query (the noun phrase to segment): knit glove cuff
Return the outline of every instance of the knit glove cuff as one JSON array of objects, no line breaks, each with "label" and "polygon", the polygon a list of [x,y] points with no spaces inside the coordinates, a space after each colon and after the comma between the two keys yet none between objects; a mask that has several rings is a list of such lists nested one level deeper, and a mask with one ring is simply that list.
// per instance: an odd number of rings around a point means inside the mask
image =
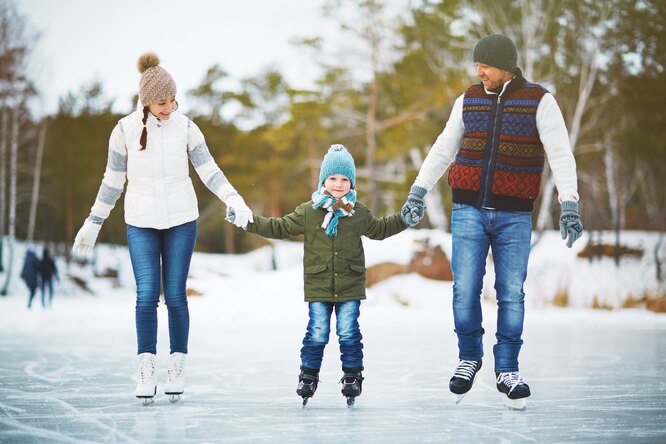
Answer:
[{"label": "knit glove cuff", "polygon": [[424,188],[416,185],[412,185],[409,193],[411,196],[412,194],[419,197],[419,198],[423,199],[427,193],[427,190]]},{"label": "knit glove cuff", "polygon": [[574,201],[563,201],[561,205],[562,211],[562,213],[566,212],[571,211],[578,213],[578,209],[579,207],[578,202]]}]

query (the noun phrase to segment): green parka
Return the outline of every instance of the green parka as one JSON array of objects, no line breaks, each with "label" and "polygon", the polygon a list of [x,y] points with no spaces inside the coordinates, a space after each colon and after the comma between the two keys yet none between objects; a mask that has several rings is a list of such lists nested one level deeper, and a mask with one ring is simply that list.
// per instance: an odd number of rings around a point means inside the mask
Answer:
[{"label": "green parka", "polygon": [[270,218],[254,215],[254,223],[248,224],[247,231],[269,238],[282,239],[304,234],[304,286],[305,302],[342,302],[352,300],[361,300],[366,298],[365,280],[366,275],[364,250],[361,237],[366,236],[372,239],[381,240],[401,232],[407,228],[398,213],[382,218],[375,218],[367,207],[357,202],[352,217],[340,217],[336,236],[329,237],[321,226],[327,211],[321,208],[312,208],[313,201],[309,201],[300,205],[291,213],[279,218]]}]

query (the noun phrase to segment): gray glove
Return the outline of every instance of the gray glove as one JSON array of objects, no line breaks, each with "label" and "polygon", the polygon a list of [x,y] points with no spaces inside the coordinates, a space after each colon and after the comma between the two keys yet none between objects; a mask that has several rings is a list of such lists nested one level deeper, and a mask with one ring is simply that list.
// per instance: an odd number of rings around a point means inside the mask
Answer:
[{"label": "gray glove", "polygon": [[562,207],[562,211],[559,222],[562,239],[566,239],[566,243],[567,247],[571,248],[574,242],[581,237],[583,228],[578,211],[578,203],[574,201],[563,201],[561,205]]},{"label": "gray glove", "polygon": [[423,199],[427,192],[425,188],[414,185],[412,185],[406,203],[404,204],[400,213],[402,219],[406,226],[413,227],[423,218],[426,208]]}]

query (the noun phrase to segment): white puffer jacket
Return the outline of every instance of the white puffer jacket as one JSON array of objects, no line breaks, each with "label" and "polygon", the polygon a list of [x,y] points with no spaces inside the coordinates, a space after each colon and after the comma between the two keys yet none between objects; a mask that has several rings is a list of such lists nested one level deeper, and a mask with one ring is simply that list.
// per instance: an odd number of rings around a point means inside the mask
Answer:
[{"label": "white puffer jacket", "polygon": [[160,120],[149,113],[147,121],[147,147],[141,151],[139,142],[143,126],[143,111],[137,110],[119,121],[111,135],[109,143],[109,155],[103,181],[89,217],[92,222],[100,224],[105,220],[122,192],[125,181],[129,182],[125,199],[125,220],[127,224],[145,228],[166,229],[198,219],[197,199],[189,174],[188,159],[194,164],[195,170],[209,189],[225,203],[229,196],[237,193],[210,155],[202,133],[192,121],[178,112],[173,112],[168,120]]}]

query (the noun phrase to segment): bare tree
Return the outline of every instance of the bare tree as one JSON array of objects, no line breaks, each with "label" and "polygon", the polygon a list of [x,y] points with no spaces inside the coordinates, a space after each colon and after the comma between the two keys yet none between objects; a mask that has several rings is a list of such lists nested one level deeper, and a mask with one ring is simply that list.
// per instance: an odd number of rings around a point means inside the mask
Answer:
[{"label": "bare tree", "polygon": [[9,124],[8,123],[8,111],[3,104],[0,108],[0,164],[0,272],[4,271],[3,242],[6,231],[6,217],[7,197],[5,184],[7,183],[7,165],[6,161],[7,155],[7,132]]},{"label": "bare tree", "polygon": [[[9,154],[8,175],[4,173],[7,169],[7,157],[3,155],[0,159],[2,163],[0,178],[10,183],[0,182],[0,188],[9,190],[8,202],[7,235],[9,250],[9,257],[4,284],[0,294],[6,295],[9,288],[14,260],[14,242],[16,235],[16,220],[18,159],[20,119],[28,98],[35,94],[34,86],[25,75],[27,68],[28,55],[38,36],[28,35],[25,18],[18,14],[14,5],[7,1],[0,0],[0,107],[3,113],[2,134],[0,144],[4,152],[6,140],[9,139]],[[5,124],[6,114],[11,114],[11,124]],[[0,218],[4,223],[4,207],[0,207],[3,214]]]},{"label": "bare tree", "polygon": [[8,265],[4,285],[0,293],[2,296],[7,295],[11,279],[11,273],[14,262],[14,244],[16,232],[17,172],[18,145],[19,135],[19,118],[20,108],[18,103],[13,110],[12,115],[11,130],[10,149],[9,172],[9,204],[8,227],[8,234],[9,256]]},{"label": "bare tree", "polygon": [[46,120],[40,125],[38,138],[35,163],[33,173],[33,183],[31,196],[29,217],[27,235],[27,240],[31,242],[34,238],[34,233],[36,221],[40,187],[41,170],[44,147],[45,143],[46,129]]}]

